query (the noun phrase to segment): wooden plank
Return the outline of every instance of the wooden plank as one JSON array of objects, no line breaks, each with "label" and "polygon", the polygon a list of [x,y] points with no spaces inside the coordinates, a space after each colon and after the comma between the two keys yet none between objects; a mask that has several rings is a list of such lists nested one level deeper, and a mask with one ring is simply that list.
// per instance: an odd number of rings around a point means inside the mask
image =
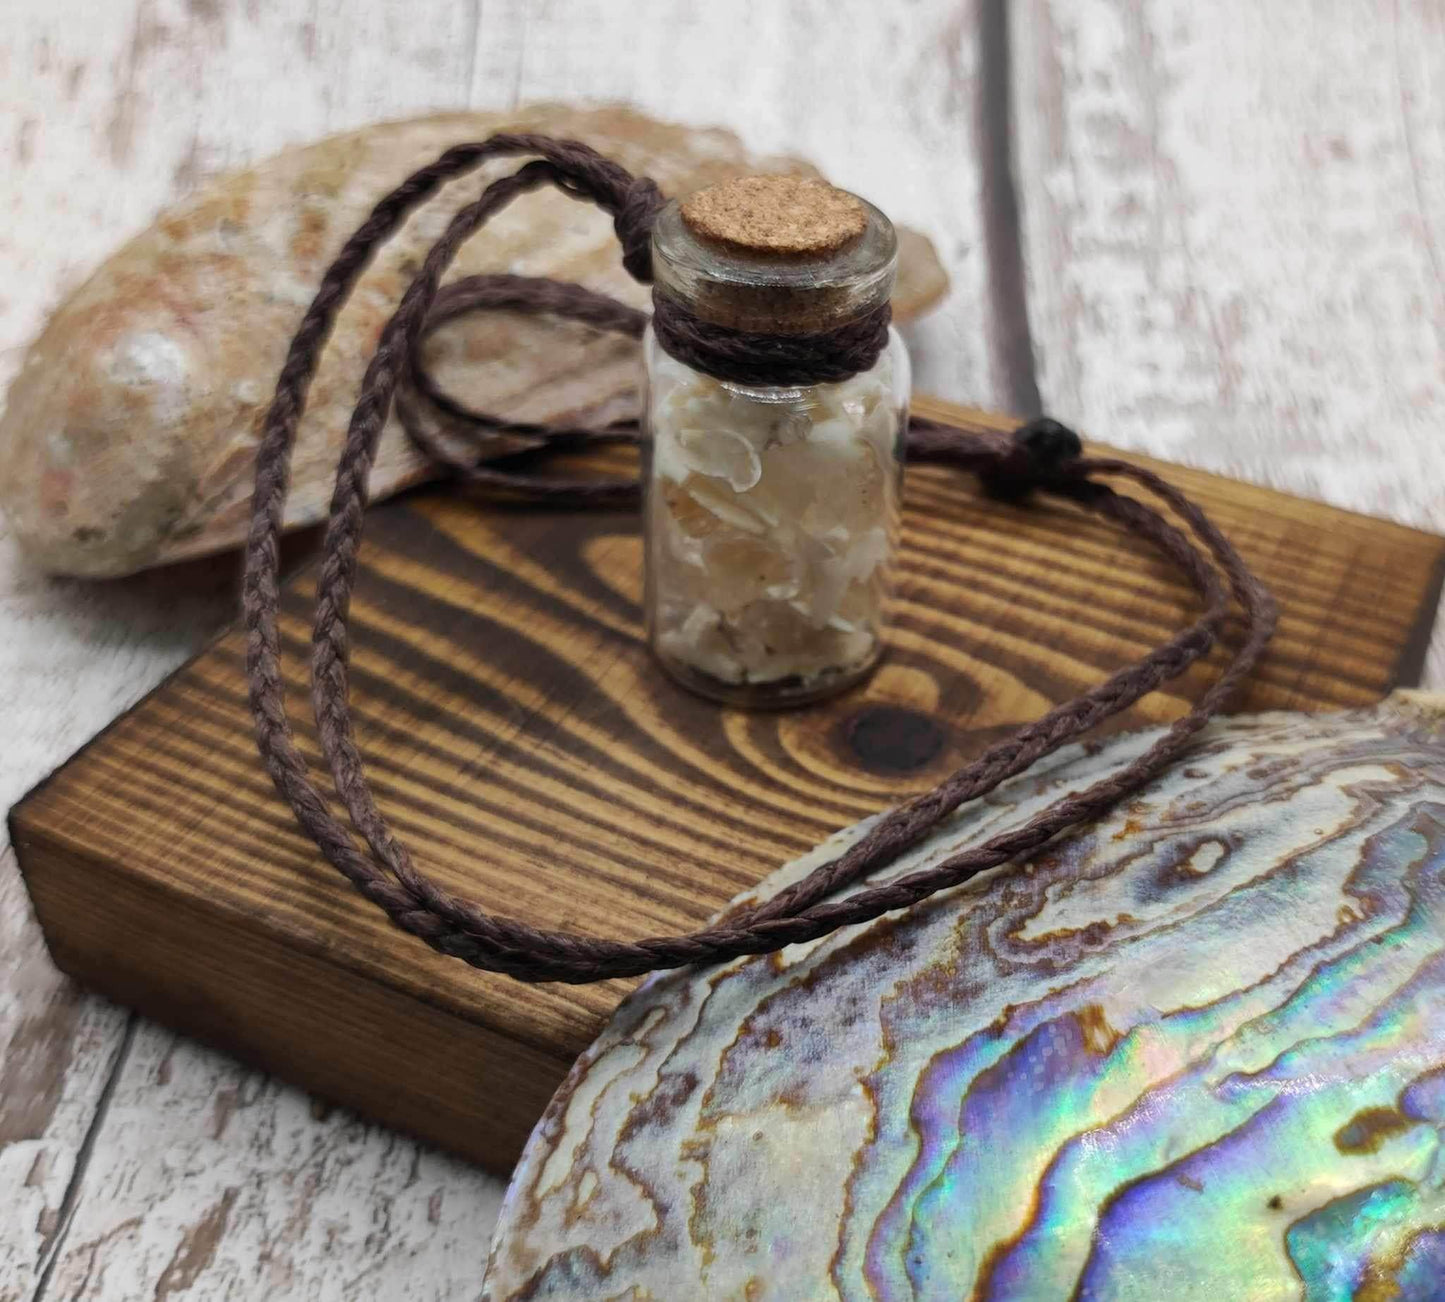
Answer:
[{"label": "wooden plank", "polygon": [[476,1296],[501,1184],[457,1159],[427,1149],[341,1109],[330,1108],[261,1073],[239,1070],[226,1058],[158,1028],[137,1040],[119,1076],[87,1171],[86,1188],[45,1295],[65,1299],[299,1298],[427,1300]]},{"label": "wooden plank", "polygon": [[116,1068],[129,1015],[113,1004],[84,994],[55,969],[45,949],[17,872],[11,848],[0,849],[0,1191],[8,1210],[0,1237],[0,1299],[19,1300],[24,1284],[35,1279],[58,1246],[65,1223],[67,1195],[103,1092]]},{"label": "wooden plank", "polygon": [[[1423,527],[1445,530],[1445,59],[1445,9],[1435,0],[1404,0],[1363,13],[1320,0],[1228,1],[1204,6],[1169,0],[1031,0],[1010,8],[1015,62],[1016,168],[1022,190],[1029,310],[1043,395],[1054,412],[1131,447]],[[1438,639],[1430,673],[1445,682],[1445,642]]]},{"label": "wooden plank", "polygon": [[[0,291],[0,388],[8,381],[46,310],[120,240],[206,176],[299,140],[375,119],[468,102],[475,17],[448,0],[357,5],[344,12],[319,7],[141,0],[96,6],[77,0],[44,7],[7,6],[0,21],[0,159],[10,180],[0,232],[0,259],[26,270]],[[27,1298],[75,1280],[72,1267],[57,1264],[85,1202],[86,1164],[105,1119],[98,1108],[108,1086],[123,1093],[128,1014],[60,977],[45,954],[9,850],[0,855],[0,1202],[19,1213],[0,1222],[0,1300]],[[234,609],[234,560],[103,586],[51,581],[22,567],[0,524],[0,716],[5,720],[5,747],[0,759],[0,808],[15,798],[196,650]],[[152,1146],[153,1124],[140,1124],[128,1156],[128,1177],[141,1183],[181,1179]],[[217,1054],[191,1055],[178,1070],[235,1088],[260,1078]],[[486,1219],[495,1184],[464,1171],[447,1177],[450,1201]],[[329,1206],[328,1217],[364,1237],[376,1204],[357,1195]],[[328,1141],[335,1160],[344,1164],[348,1144],[388,1144],[387,1137],[354,1123]],[[358,1258],[358,1270],[395,1250],[416,1266],[403,1241],[382,1234]],[[446,1280],[446,1236],[438,1236],[435,1254],[421,1259],[420,1276]],[[267,111],[238,112],[265,79]],[[318,1273],[325,1255],[315,1251],[297,1267],[300,1279]],[[304,1124],[293,1135],[299,1169],[310,1146]],[[135,1033],[139,1047],[170,1034],[141,1025]],[[272,1111],[300,1096],[271,1087]],[[403,1169],[414,1146],[393,1144]],[[419,1235],[409,1252],[425,1252]]]},{"label": "wooden plank", "polygon": [[[535,924],[638,937],[695,926],[733,895],[840,827],[936,780],[990,738],[1093,682],[1188,619],[1194,602],[1184,583],[1102,523],[1066,507],[1012,508],[983,500],[962,476],[924,467],[912,473],[892,658],[866,688],[812,709],[768,716],[722,711],[679,690],[654,671],[639,638],[640,547],[632,514],[487,508],[447,494],[424,495],[374,513],[353,608],[355,713],[381,801],[422,862],[445,885]],[[230,633],[17,806],[11,820],[22,865],[56,961],[88,983],[323,1093],[501,1171],[510,1164],[545,1099],[630,983],[535,987],[472,971],[405,938],[341,882],[297,831],[258,763],[244,701],[241,633]],[[1402,651],[1432,612],[1445,562],[1445,539],[1188,471],[1170,473],[1226,527],[1285,603],[1280,634],[1240,708],[1345,706],[1373,701],[1402,675]],[[288,588],[282,624],[294,703],[304,701],[312,583],[305,576]],[[1202,665],[1130,712],[1128,723],[1176,717],[1207,678]],[[922,409],[977,428],[1007,429],[1009,420],[923,402]]]},{"label": "wooden plank", "polygon": [[[985,260],[975,215],[972,3],[929,0],[906,30],[867,0],[851,0],[838,23],[809,7],[699,10],[685,0],[648,0],[624,24],[603,4],[544,10],[521,0],[372,0],[343,7],[234,0],[128,0],[96,7],[85,0],[59,0],[43,8],[7,6],[0,20],[0,157],[11,180],[0,230],[0,256],[27,272],[0,291],[0,386],[8,380],[45,311],[100,258],[169,201],[217,171],[251,162],[282,146],[382,118],[453,107],[506,107],[525,95],[632,99],[688,121],[728,121],[760,147],[811,150],[819,162],[870,194],[899,194],[899,217],[951,235],[943,256],[963,293],[921,333],[916,351],[922,379],[985,402],[999,396],[975,291]],[[0,761],[2,808],[201,644],[231,608],[229,569],[190,570],[119,585],[56,584],[24,571],[7,548],[0,527],[0,707],[8,742]],[[0,1201],[23,1207],[25,1224],[0,1226],[0,1300],[32,1295],[43,1253],[66,1246],[34,1228],[57,1219],[84,1136],[124,1131],[88,1154],[107,1190],[131,1183],[153,1191],[159,1209],[196,1187],[200,1169],[171,1167],[150,1141],[158,1120],[139,1105],[98,1118],[95,1105],[117,1065],[126,1016],[54,975],[25,914],[7,911],[6,956],[17,956],[0,987],[0,1073],[41,1043],[62,1069],[65,1106],[43,1133],[0,1151]],[[86,1198],[92,1173],[81,1172],[73,1190],[73,1236],[44,1289],[53,1297],[88,1279],[85,1296],[132,1296],[124,1262],[135,1250],[154,1266],[150,1227],[169,1245],[166,1212],[113,1235],[139,1208],[107,1222],[108,1198]],[[396,1251],[442,1297],[475,1283],[443,1235],[397,1247],[372,1222],[376,1208],[360,1183],[325,1203],[330,1224],[343,1224],[358,1271]],[[198,1051],[172,1061],[178,1089],[192,1073],[209,1088],[256,1093],[253,1110],[305,1115],[290,1090],[259,1087],[260,1076],[225,1058]],[[296,1280],[274,1294],[332,1296],[319,1236],[295,1249]],[[675,47],[706,69],[755,70],[757,96],[737,97],[720,76],[679,77],[667,51]],[[447,1200],[472,1200],[478,1242],[486,1238],[486,1178],[449,1176]],[[208,1136],[207,1110],[172,1110],[164,1123],[178,1145]],[[194,1296],[226,1293],[225,1243],[195,1281]],[[6,1113],[40,1117],[48,1091],[20,1090],[11,1074]],[[51,1146],[44,1193],[26,1184],[28,1143]],[[171,1035],[141,1021],[130,1053],[155,1055]],[[287,1130],[298,1165],[324,1132],[299,1123]],[[858,65],[856,48],[893,51],[886,79]],[[11,858],[0,853],[0,894],[21,897]],[[871,87],[866,97],[836,70],[839,56]],[[302,1189],[272,1164],[271,1190]],[[924,164],[945,149],[956,165],[932,172]],[[899,149],[898,124],[906,120],[918,141]],[[777,51],[790,51],[786,77],[772,70]],[[753,37],[761,21],[769,31],[766,58]],[[334,1167],[351,1161],[331,1138]],[[116,1075],[117,1100],[132,1077]],[[640,38],[652,54],[633,57]]]},{"label": "wooden plank", "polygon": [[[341,8],[226,0],[139,0],[96,6],[81,0],[59,0],[50,6],[7,6],[0,80],[0,113],[14,128],[0,136],[0,152],[10,177],[7,220],[0,229],[0,256],[28,271],[8,284],[0,345],[7,379],[46,310],[125,236],[148,223],[158,208],[211,174],[266,156],[284,146],[372,121],[466,104],[470,82],[475,16],[451,0],[388,0]],[[254,110],[259,85],[264,85],[264,111]]]},{"label": "wooden plank", "polygon": [[933,234],[953,285],[949,299],[910,331],[916,387],[980,407],[1010,408],[1010,379],[990,304],[990,243],[984,220],[985,191],[991,182],[983,136],[989,124],[982,100],[989,76],[979,45],[980,0],[926,0],[901,15],[895,6],[864,0],[788,5],[760,0],[705,6],[670,0],[642,0],[629,4],[624,24],[611,0],[570,0],[564,15],[522,0],[493,5],[484,6],[487,32],[500,32],[498,46],[480,44],[477,87],[509,77],[521,99],[624,99],[676,121],[704,125],[724,119],[753,149],[796,153],[817,163],[831,179],[881,203],[895,220]]}]

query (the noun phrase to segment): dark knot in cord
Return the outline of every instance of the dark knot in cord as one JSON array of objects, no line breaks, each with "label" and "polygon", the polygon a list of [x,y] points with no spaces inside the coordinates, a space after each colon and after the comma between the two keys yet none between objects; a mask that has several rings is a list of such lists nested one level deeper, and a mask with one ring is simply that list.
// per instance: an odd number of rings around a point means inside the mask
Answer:
[{"label": "dark knot in cord", "polygon": [[1008,449],[988,468],[980,471],[981,483],[986,492],[997,500],[1017,502],[1037,489],[1058,487],[1066,478],[1069,465],[1083,456],[1083,446],[1079,435],[1058,421],[1047,417],[1038,417],[1020,426],[1013,432]]},{"label": "dark knot in cord", "polygon": [[655,182],[647,177],[635,176],[619,164],[576,142],[546,141],[542,153],[558,171],[551,178],[558,189],[576,199],[596,204],[613,217],[614,231],[621,247],[623,265],[632,277],[644,284],[652,281],[651,237],[652,226],[666,199]]},{"label": "dark knot in cord", "polygon": [[734,328],[702,319],[671,295],[654,288],[652,325],[659,344],[669,355],[699,371],[724,381],[757,386],[796,387],[839,382],[871,369],[887,346],[892,304],[885,302],[871,311],[826,330],[807,333],[774,334]]}]

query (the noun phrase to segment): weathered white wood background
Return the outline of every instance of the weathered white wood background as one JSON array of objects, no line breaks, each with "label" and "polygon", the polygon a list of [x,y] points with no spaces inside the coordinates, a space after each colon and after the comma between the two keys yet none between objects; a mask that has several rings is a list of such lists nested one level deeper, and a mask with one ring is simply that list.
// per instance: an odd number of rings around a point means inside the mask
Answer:
[{"label": "weathered white wood background", "polygon": [[[1445,4],[1440,0],[1017,0],[630,1],[582,0],[4,0],[0,5],[0,151],[5,179],[0,237],[0,382],[8,378],[46,310],[97,260],[166,202],[208,176],[294,142],[381,118],[463,105],[498,109],[538,96],[630,100],[657,114],[699,124],[728,123],[759,149],[799,151],[934,237],[955,281],[952,303],[913,335],[921,386],[959,401],[1020,408],[1038,401],[1100,437],[1445,531]],[[471,1298],[477,1294],[499,1183],[73,990],[48,964],[7,848],[0,850],[0,1299]],[[19,565],[0,525],[0,809],[185,657],[230,613],[234,572],[226,561],[104,586],[47,581]],[[1445,686],[1445,649],[1438,637],[1427,677]]]}]

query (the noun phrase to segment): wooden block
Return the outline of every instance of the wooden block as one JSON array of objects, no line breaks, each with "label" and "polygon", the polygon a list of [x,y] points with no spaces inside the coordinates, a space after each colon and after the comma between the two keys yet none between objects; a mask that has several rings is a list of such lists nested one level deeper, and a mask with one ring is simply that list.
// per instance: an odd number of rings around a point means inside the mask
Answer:
[{"label": "wooden block", "polygon": [[[1194,595],[1166,566],[1108,525],[1067,506],[1008,507],[983,499],[970,479],[934,467],[910,472],[902,569],[890,658],[868,685],[828,704],[779,715],[726,711],[687,695],[654,670],[639,640],[640,548],[635,515],[498,507],[439,492],[388,505],[371,516],[353,612],[353,686],[358,735],[381,801],[422,865],[451,889],[537,925],[632,937],[695,928],[731,896],[836,829],[935,782],[990,740],[1136,657],[1193,616]],[[232,630],[106,731],[11,811],[14,845],[56,963],[95,988],[329,1097],[500,1170],[509,1166],[555,1086],[630,983],[529,986],[467,968],[398,933],[321,860],[273,791],[254,750],[244,694],[241,634]],[[1326,708],[1364,704],[1416,674],[1445,573],[1445,539],[1171,466],[1168,476],[1208,508],[1283,602],[1280,634],[1238,708]],[[287,587],[282,624],[301,745],[315,757],[305,688],[313,585],[309,569]],[[1177,717],[1219,663],[1219,654],[1133,710],[1120,726]],[[1009,420],[921,399],[918,410],[973,428],[1007,429]]]}]

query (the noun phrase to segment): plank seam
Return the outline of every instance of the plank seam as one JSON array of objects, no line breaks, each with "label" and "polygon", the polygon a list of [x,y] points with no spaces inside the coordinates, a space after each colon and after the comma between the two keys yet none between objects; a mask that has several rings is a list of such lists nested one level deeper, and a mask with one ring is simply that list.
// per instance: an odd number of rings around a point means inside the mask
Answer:
[{"label": "plank seam", "polygon": [[96,1143],[106,1120],[119,1079],[130,1056],[139,1019],[137,1014],[131,1013],[128,1017],[120,1044],[96,1105],[95,1110],[77,1153],[74,1166],[61,1200],[54,1234],[43,1255],[36,1283],[30,1302],[43,1302],[54,1272],[58,1264],[79,1204],[83,1182],[91,1161]]},{"label": "plank seam", "polygon": [[1043,412],[1029,321],[1014,154],[1012,111],[1012,60],[1007,0],[978,0],[977,150],[981,173],[982,234],[987,261],[987,294],[996,329],[989,332],[990,348],[1001,387],[1013,412],[1022,417],[1033,417]]}]

